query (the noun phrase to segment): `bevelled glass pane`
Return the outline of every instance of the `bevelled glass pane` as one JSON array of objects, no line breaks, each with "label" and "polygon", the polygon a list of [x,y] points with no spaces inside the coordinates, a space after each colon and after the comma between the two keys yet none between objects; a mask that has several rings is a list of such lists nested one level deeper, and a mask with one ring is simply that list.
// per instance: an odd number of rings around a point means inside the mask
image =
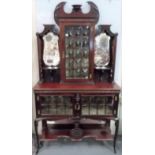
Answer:
[{"label": "bevelled glass pane", "polygon": [[93,97],[91,97],[89,98],[89,102],[90,106],[89,104],[90,108],[90,115],[97,115],[97,104],[95,102],[95,98]]},{"label": "bevelled glass pane", "polygon": [[65,67],[65,73],[66,79],[88,79],[89,75],[89,42],[90,30],[89,26],[66,26],[65,29]]},{"label": "bevelled glass pane", "polygon": [[81,98],[82,106],[82,115],[89,115],[89,97],[83,97]]},{"label": "bevelled glass pane", "polygon": [[41,99],[40,98],[41,104],[41,114],[44,115],[71,115],[73,114],[72,109],[71,97],[67,96],[42,96],[40,97]]},{"label": "bevelled glass pane", "polygon": [[112,112],[113,103],[112,105],[112,96],[108,97],[110,96],[93,96],[95,97],[89,96],[84,96],[81,98],[82,108],[82,115],[110,115],[114,114]]}]

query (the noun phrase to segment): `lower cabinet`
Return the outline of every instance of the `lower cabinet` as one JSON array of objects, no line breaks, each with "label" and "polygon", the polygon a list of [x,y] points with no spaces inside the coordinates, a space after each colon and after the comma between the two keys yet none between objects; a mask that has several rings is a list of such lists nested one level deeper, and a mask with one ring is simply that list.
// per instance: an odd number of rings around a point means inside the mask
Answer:
[{"label": "lower cabinet", "polygon": [[[58,94],[50,93],[35,93],[36,105],[36,113],[35,128],[37,135],[38,149],[41,141],[50,140],[55,140],[61,137],[69,138],[72,140],[77,141],[81,140],[85,138],[93,138],[97,140],[114,140],[114,146],[115,146],[118,129],[118,125],[117,112],[119,99],[119,94],[86,94],[88,93],[83,94],[77,93],[72,94],[68,94],[56,93]],[[111,130],[110,126],[112,120],[115,124],[115,134],[113,135],[111,134]]]},{"label": "lower cabinet", "polygon": [[36,94],[36,115],[39,117],[44,117],[48,116],[53,117],[51,116],[63,117],[61,116],[68,117],[74,117],[97,116],[112,117],[117,115],[118,101],[118,96],[117,94],[109,95],[98,95],[92,94],[86,95],[88,94],[82,95],[78,94],[66,95],[61,95],[50,94],[46,95],[42,94]]}]

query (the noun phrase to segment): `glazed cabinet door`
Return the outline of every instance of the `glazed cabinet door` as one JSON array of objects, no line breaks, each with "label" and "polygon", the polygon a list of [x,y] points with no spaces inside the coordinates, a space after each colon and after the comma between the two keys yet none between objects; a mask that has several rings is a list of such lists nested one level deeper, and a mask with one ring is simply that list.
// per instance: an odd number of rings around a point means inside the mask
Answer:
[{"label": "glazed cabinet door", "polygon": [[118,99],[117,101],[115,100],[117,96],[99,95],[93,95],[91,96],[85,95],[84,94],[81,98],[81,115],[84,116],[113,116],[117,115],[117,111]]},{"label": "glazed cabinet door", "polygon": [[37,95],[36,100],[37,100],[36,103],[36,110],[37,108],[36,112],[37,116],[47,116],[45,117],[52,116],[62,116],[66,117],[74,115],[73,114],[73,107],[72,96],[66,95]]},{"label": "glazed cabinet door", "polygon": [[64,82],[82,82],[90,81],[92,80],[93,66],[92,62],[93,58],[93,52],[91,42],[92,44],[92,35],[93,27],[89,26],[91,25],[83,24],[77,24],[77,25],[75,23],[71,24],[63,25],[63,28],[61,34],[63,34],[62,39],[61,37],[60,41],[62,44],[60,45],[63,50],[61,51],[62,53],[62,78]]}]

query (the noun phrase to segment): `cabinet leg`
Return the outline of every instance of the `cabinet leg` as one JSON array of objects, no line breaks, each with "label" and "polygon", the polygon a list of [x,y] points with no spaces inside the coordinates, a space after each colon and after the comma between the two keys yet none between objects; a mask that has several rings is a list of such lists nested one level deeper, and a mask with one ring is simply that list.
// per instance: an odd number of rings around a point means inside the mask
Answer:
[{"label": "cabinet leg", "polygon": [[38,128],[38,123],[35,119],[34,124],[35,129],[36,141],[37,145],[36,146],[36,153],[38,153],[39,149],[39,145],[40,147],[39,142]]},{"label": "cabinet leg", "polygon": [[115,119],[115,131],[113,145],[114,149],[114,153],[116,153],[116,143],[118,132],[119,122],[118,118],[116,121]]}]

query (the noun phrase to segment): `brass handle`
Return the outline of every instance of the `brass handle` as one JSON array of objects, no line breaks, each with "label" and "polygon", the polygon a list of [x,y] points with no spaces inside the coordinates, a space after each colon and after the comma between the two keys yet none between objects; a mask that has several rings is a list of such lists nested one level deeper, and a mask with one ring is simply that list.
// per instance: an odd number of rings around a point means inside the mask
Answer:
[{"label": "brass handle", "polygon": [[80,105],[79,104],[75,104],[75,108],[74,106],[75,110],[80,110]]}]

